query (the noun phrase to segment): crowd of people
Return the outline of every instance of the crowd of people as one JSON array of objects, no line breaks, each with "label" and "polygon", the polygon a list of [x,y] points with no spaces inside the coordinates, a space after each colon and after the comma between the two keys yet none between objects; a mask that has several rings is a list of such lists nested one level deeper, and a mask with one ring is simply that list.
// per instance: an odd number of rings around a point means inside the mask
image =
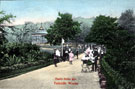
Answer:
[{"label": "crowd of people", "polygon": [[[90,64],[91,62],[92,68],[91,66],[91,71],[96,71],[97,69],[98,60],[102,59],[103,56],[105,52],[105,48],[103,46],[99,46],[89,45],[90,46],[86,45],[88,46],[85,45],[83,48],[84,54],[82,58],[81,59],[83,63],[83,64],[87,64],[89,60]],[[69,64],[72,64],[72,62],[74,59],[75,54],[76,55],[78,60],[79,48],[82,48],[78,46],[75,50],[74,54],[71,48],[64,48],[63,53],[63,55],[59,49],[54,49],[54,63],[55,67],[57,67],[57,63],[61,61],[69,61]]]},{"label": "crowd of people", "polygon": [[102,58],[105,53],[105,48],[102,46],[88,46],[88,47],[84,52],[84,54],[81,60],[83,61],[83,65],[86,64],[87,65],[89,61],[92,66],[91,72],[92,71],[97,71],[97,64],[98,64],[100,59],[102,59]]},{"label": "crowd of people", "polygon": [[[71,65],[74,58],[74,54],[72,50],[70,49],[72,48],[65,48],[63,51],[63,55],[59,49],[54,49],[54,63],[55,67],[57,67],[57,63],[61,61],[69,61],[69,62]],[[78,56],[78,51],[77,53],[77,58]]]}]

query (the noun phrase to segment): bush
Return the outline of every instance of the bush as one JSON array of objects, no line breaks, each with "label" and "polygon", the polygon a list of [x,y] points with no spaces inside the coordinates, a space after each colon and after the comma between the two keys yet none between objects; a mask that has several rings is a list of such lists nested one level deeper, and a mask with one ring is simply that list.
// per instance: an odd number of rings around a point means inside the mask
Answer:
[{"label": "bush", "polygon": [[106,57],[105,56],[103,60],[102,58],[101,65],[102,71],[105,76],[107,79],[107,89],[134,89],[135,88],[135,84],[130,82],[126,80],[126,78],[121,75],[123,74],[121,74],[117,71],[116,71],[110,66],[109,65],[105,60]]},{"label": "bush", "polygon": [[11,66],[15,64],[21,64],[19,63],[27,64],[33,62],[40,60],[49,61],[48,59],[51,57],[51,54],[43,52],[40,52],[40,50],[38,46],[30,44],[22,43],[24,44],[16,43],[6,43],[8,44],[0,45],[0,66]]}]

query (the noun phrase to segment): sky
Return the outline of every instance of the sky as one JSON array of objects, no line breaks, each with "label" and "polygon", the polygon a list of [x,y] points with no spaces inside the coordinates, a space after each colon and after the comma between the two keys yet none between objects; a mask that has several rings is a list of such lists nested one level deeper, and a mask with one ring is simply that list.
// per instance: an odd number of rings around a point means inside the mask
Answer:
[{"label": "sky", "polygon": [[11,14],[15,16],[17,16],[16,17],[12,23],[14,25],[20,24],[24,24],[26,22],[31,21],[29,22],[39,23],[49,21],[53,22],[54,21],[55,21],[58,16],[58,12],[65,13],[71,13],[73,16],[73,18],[77,17],[81,17],[88,18],[95,17],[99,15],[103,15],[115,17],[119,17],[121,14],[123,12],[128,9],[131,9],[135,11],[135,0],[0,0],[0,10],[2,10],[6,12],[7,14]]}]

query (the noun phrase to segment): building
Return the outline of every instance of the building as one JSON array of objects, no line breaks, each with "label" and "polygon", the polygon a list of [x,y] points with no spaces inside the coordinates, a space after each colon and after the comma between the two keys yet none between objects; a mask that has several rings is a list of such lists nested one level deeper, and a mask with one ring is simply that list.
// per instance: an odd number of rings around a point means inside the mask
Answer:
[{"label": "building", "polygon": [[38,29],[40,30],[38,30],[32,34],[32,44],[43,44],[47,42],[47,38],[46,40],[45,36],[47,33],[45,29],[44,30],[41,22],[41,27]]}]

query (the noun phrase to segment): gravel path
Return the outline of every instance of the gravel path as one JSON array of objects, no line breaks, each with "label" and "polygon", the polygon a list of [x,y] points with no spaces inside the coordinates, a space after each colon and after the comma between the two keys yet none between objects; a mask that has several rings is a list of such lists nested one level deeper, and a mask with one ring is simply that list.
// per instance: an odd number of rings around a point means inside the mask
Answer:
[{"label": "gravel path", "polygon": [[[81,63],[80,59],[75,59],[73,62],[73,65],[71,65],[67,62],[64,62],[58,63],[58,67],[54,67],[54,65],[50,65],[50,66],[39,69],[16,77],[3,80],[0,80],[0,89],[100,89],[99,84],[99,79],[97,75],[97,72],[83,73],[81,73],[81,67],[82,61]],[[79,58],[81,58],[82,55],[80,55]]]}]

